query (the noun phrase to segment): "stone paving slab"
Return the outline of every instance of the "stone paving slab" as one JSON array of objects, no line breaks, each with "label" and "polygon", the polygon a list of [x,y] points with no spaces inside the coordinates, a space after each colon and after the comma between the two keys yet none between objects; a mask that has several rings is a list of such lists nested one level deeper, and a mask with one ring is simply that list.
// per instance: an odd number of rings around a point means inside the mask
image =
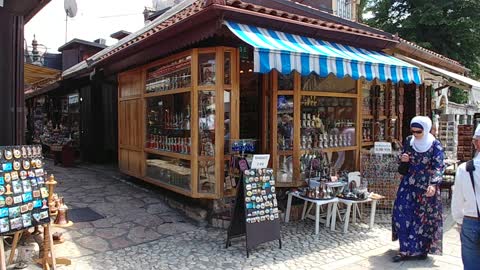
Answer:
[{"label": "stone paving slab", "polygon": [[[51,167],[49,172],[54,172],[59,183],[57,191],[70,207],[90,207],[107,217],[91,222],[76,223],[73,227],[53,230],[63,232],[67,242],[56,247],[57,254],[73,259],[73,266],[58,268],[70,270],[109,269],[143,269],[223,269],[271,269],[277,270],[286,269],[355,270],[378,269],[462,269],[458,232],[449,225],[444,236],[445,256],[430,256],[426,261],[412,261],[397,263],[390,262],[398,249],[398,242],[392,242],[388,216],[382,216],[380,222],[370,230],[366,224],[350,225],[348,233],[343,233],[338,229],[334,232],[321,227],[319,235],[314,235],[314,223],[310,220],[282,224],[282,240],[283,248],[279,250],[277,241],[263,244],[251,251],[250,258],[246,258],[244,239],[233,239],[231,247],[225,250],[226,230],[199,226],[183,215],[170,208],[161,200],[162,195],[122,180],[122,176],[114,169],[102,171],[102,167],[65,169],[60,167]],[[28,269],[41,269],[37,266],[30,265]]]}]

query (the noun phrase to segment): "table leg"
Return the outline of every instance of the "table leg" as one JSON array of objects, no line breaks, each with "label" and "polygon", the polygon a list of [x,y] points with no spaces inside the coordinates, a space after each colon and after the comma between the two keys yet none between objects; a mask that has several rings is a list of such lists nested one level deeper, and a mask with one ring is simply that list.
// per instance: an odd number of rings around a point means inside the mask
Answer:
[{"label": "table leg", "polygon": [[352,204],[348,203],[350,204],[347,204],[347,208],[344,219],[344,227],[343,231],[345,234],[348,230],[349,221],[351,212]]},{"label": "table leg", "polygon": [[292,196],[291,194],[288,194],[287,206],[285,218],[285,222],[287,223],[289,222],[290,212],[291,210]]},{"label": "table leg", "polygon": [[305,214],[306,216],[308,203],[306,200],[304,203],[303,212],[302,210],[302,215],[301,219],[304,220],[305,218]]},{"label": "table leg", "polygon": [[375,216],[376,208],[377,201],[375,200],[372,201],[372,206],[370,220],[370,229],[372,229],[374,224],[374,220]]},{"label": "table leg", "polygon": [[316,207],[315,214],[315,234],[318,234],[319,232],[320,213],[320,205],[316,203],[315,202]]},{"label": "table leg", "polygon": [[357,204],[355,203],[353,204],[352,205],[353,210],[352,217],[352,224],[356,224],[357,208]]},{"label": "table leg", "polygon": [[327,206],[327,215],[325,223],[325,227],[328,228],[328,226],[329,226],[332,214],[332,203],[328,203]]},{"label": "table leg", "polygon": [[336,221],[336,217],[338,210],[338,203],[336,202],[334,202],[332,207],[333,209],[332,208],[331,221],[331,230],[334,231],[335,231]]}]

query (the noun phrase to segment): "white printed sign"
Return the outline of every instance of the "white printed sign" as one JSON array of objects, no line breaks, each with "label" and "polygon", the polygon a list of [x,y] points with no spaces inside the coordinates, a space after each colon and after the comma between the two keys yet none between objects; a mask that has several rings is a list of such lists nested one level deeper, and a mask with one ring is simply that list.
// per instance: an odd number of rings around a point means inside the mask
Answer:
[{"label": "white printed sign", "polygon": [[377,154],[391,154],[392,152],[392,147],[390,142],[375,142],[374,145],[374,153]]},{"label": "white printed sign", "polygon": [[252,166],[251,164],[251,169],[256,169],[267,168],[270,156],[269,154],[263,154],[261,155],[253,155]]}]

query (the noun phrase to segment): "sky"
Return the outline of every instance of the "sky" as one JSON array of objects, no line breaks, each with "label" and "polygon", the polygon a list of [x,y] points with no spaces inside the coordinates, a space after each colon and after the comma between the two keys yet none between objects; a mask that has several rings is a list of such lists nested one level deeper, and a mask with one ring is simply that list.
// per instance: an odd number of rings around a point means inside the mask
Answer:
[{"label": "sky", "polygon": [[[145,6],[152,6],[152,0],[77,0],[78,11],[76,17],[72,18],[68,18],[68,24],[67,41],[77,38],[92,41],[99,38],[105,38],[108,46],[113,44],[117,41],[109,37],[112,33],[122,30],[133,32],[144,26],[143,11]],[[46,45],[48,53],[58,53],[57,49],[65,43],[65,21],[64,0],[51,0],[41,11],[26,24],[24,36],[29,47],[35,35],[39,44]]]}]

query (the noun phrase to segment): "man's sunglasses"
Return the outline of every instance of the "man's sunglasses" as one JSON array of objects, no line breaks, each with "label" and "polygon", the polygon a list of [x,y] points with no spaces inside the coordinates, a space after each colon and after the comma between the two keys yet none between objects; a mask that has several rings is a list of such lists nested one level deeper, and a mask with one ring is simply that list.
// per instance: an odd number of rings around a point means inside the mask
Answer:
[{"label": "man's sunglasses", "polygon": [[411,130],[411,133],[416,134],[421,134],[424,132],[421,130]]}]

